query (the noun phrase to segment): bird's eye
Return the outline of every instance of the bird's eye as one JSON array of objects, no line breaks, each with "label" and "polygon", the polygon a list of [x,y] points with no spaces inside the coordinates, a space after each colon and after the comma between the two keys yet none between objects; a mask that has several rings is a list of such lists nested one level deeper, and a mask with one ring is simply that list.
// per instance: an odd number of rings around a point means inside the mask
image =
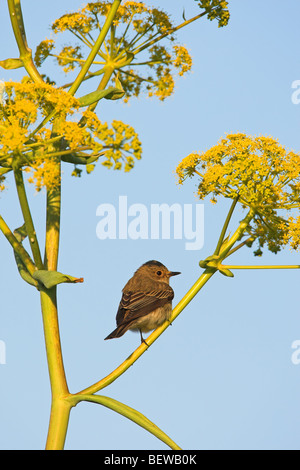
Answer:
[{"label": "bird's eye", "polygon": [[161,271],[157,271],[156,273],[159,277],[160,275],[161,277],[162,273]]}]

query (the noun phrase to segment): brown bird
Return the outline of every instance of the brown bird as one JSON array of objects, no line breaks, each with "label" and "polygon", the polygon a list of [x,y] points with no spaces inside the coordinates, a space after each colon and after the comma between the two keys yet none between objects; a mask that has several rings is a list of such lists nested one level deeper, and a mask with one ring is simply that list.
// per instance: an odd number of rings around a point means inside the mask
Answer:
[{"label": "brown bird", "polygon": [[163,264],[155,260],[151,260],[142,265],[134,274],[122,290],[123,294],[121,299],[116,317],[117,328],[104,339],[120,338],[127,330],[140,331],[141,341],[147,344],[142,335],[143,332],[148,332],[158,327],[171,317],[172,309],[172,300],[174,296],[174,292],[169,283],[169,278],[182,273],[169,271]]}]

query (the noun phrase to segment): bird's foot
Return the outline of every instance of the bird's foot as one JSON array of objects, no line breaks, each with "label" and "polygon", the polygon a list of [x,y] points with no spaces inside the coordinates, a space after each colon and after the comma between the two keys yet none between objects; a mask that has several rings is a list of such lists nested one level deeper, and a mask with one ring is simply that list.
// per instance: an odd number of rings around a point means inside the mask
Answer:
[{"label": "bird's foot", "polygon": [[140,330],[141,344],[144,344],[142,343],[146,344],[147,347],[149,347],[148,343],[146,341],[143,337],[142,335],[142,331]]}]

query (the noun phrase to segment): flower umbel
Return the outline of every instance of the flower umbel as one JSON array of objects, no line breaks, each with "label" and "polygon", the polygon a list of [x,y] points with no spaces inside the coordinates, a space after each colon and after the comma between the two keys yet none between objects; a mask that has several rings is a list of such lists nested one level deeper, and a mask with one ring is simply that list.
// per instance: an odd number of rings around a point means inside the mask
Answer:
[{"label": "flower umbel", "polygon": [[[90,72],[87,78],[103,74],[108,66],[111,71],[111,80],[113,84],[116,77],[120,79],[125,92],[124,101],[128,101],[131,96],[138,96],[143,90],[150,96],[156,96],[162,101],[174,92],[174,75],[182,76],[191,70],[192,62],[191,56],[186,48],[178,44],[172,45],[175,40],[174,33],[176,29],[167,13],[157,8],[150,8],[142,2],[127,1],[119,7],[110,30],[110,33],[104,42],[93,63],[95,70]],[[54,51],[52,42],[45,40],[38,46],[35,57],[35,61],[39,66],[47,56],[53,56],[65,72],[73,71],[76,66],[81,66],[85,54],[84,49],[93,47],[97,36],[111,8],[112,2],[107,1],[89,3],[78,12],[65,14],[53,23],[52,31],[56,34],[68,31],[81,41],[81,45],[73,46],[69,44],[58,51]]]},{"label": "flower umbel", "polygon": [[[248,232],[259,241],[260,248],[266,243],[271,251],[276,252],[292,238],[290,213],[299,207],[300,175],[300,155],[291,151],[287,151],[275,138],[262,136],[254,137],[240,133],[236,134],[229,134],[215,146],[205,152],[189,154],[177,167],[177,173],[180,185],[187,178],[196,175],[200,177],[197,194],[201,200],[210,194],[212,202],[216,202],[219,196],[234,199],[238,197],[242,206],[254,209],[256,215],[253,223]],[[292,247],[296,247],[297,243],[294,239]]]},{"label": "flower umbel", "polygon": [[[88,173],[93,169],[92,163],[102,157],[102,164],[109,168],[122,169],[128,171],[133,168],[135,160],[141,158],[141,144],[136,133],[132,127],[118,121],[113,121],[112,127],[100,121],[94,112],[81,110],[79,101],[62,89],[58,89],[48,84],[38,85],[26,80],[21,83],[7,82],[0,107],[0,189],[4,188],[4,174],[15,168],[21,168],[32,173],[29,182],[34,182],[38,191],[44,186],[51,187],[59,183],[59,175],[57,164],[58,159],[77,165],[85,165]],[[55,109],[55,127],[51,131],[52,119],[43,126],[43,119]],[[77,117],[76,121],[71,118]],[[81,115],[84,121],[80,120]]]}]

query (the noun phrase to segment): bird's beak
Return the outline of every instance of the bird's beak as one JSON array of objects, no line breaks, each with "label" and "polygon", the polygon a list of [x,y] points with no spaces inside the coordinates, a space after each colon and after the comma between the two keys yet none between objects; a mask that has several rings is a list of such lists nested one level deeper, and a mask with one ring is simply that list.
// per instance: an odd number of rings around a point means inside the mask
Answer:
[{"label": "bird's beak", "polygon": [[181,274],[181,272],[171,272],[169,271],[168,275],[169,277],[174,276]]}]

